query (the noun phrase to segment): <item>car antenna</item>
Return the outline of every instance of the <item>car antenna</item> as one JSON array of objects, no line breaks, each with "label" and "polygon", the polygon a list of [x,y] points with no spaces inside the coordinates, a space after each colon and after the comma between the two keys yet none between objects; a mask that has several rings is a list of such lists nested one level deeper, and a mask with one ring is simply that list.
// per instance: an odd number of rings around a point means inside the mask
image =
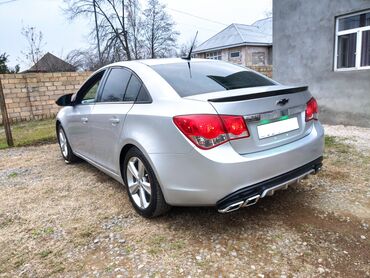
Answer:
[{"label": "car antenna", "polygon": [[182,59],[190,61],[191,60],[191,56],[192,54],[193,48],[195,44],[198,33],[198,31],[197,31],[194,39],[188,54],[189,55],[181,57]]}]

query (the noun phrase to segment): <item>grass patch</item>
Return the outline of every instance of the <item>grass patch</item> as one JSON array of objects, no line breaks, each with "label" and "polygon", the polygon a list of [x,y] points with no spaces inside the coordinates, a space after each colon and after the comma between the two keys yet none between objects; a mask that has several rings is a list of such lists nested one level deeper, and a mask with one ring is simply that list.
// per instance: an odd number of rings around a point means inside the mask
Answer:
[{"label": "grass patch", "polygon": [[9,178],[14,178],[18,176],[18,173],[14,172],[13,172],[9,174],[8,177]]},{"label": "grass patch", "polygon": [[175,241],[170,243],[169,245],[171,250],[181,250],[186,247],[185,241],[181,240],[177,240]]},{"label": "grass patch", "polygon": [[53,252],[50,250],[45,250],[41,252],[40,251],[39,255],[41,258],[45,258]]},{"label": "grass patch", "polygon": [[[39,144],[43,143],[56,142],[55,125],[55,119],[48,119],[46,120],[32,121],[13,124],[11,127],[15,146],[25,146]],[[3,127],[0,127],[0,149],[7,148],[6,137]]]},{"label": "grass patch", "polygon": [[44,227],[46,228],[36,229],[32,230],[31,233],[32,237],[35,238],[46,236],[52,235],[54,232],[54,228],[52,227]]},{"label": "grass patch", "polygon": [[326,137],[325,135],[325,147],[328,149],[334,150],[340,153],[348,154],[351,150],[351,146],[342,142],[341,141],[341,140],[336,137],[327,135]]},{"label": "grass patch", "polygon": [[151,255],[154,255],[159,253],[162,252],[165,247],[166,241],[166,237],[165,237],[161,235],[158,235],[151,238],[149,243],[150,247],[148,251]]}]

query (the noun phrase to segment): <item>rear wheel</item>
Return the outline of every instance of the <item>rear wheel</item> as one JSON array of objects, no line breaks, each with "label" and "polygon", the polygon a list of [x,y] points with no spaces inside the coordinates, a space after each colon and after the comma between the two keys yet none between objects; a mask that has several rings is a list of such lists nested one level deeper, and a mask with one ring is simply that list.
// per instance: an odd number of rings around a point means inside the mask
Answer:
[{"label": "rear wheel", "polygon": [[57,135],[60,148],[62,155],[66,163],[72,163],[78,161],[78,157],[74,155],[67,138],[64,130],[61,125],[59,125]]},{"label": "rear wheel", "polygon": [[141,151],[136,148],[131,148],[128,152],[124,160],[122,172],[124,176],[124,181],[127,186],[127,191],[131,202],[137,212],[143,216],[149,218],[161,215],[168,211],[170,207],[165,201],[160,187],[153,170]]}]

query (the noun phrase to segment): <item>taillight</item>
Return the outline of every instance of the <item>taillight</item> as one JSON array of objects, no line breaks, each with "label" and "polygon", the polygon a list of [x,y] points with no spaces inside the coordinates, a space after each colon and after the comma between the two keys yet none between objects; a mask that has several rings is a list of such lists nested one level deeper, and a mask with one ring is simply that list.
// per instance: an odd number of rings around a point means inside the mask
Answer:
[{"label": "taillight", "polygon": [[242,116],[218,115],[211,115],[202,114],[198,115],[189,115],[175,116],[173,120],[175,124],[185,136],[201,149],[210,149],[231,140],[249,137],[249,132]]},{"label": "taillight", "polygon": [[318,118],[318,105],[316,99],[312,97],[307,103],[305,114],[306,118],[305,116],[306,122],[307,122],[311,120],[317,120]]}]

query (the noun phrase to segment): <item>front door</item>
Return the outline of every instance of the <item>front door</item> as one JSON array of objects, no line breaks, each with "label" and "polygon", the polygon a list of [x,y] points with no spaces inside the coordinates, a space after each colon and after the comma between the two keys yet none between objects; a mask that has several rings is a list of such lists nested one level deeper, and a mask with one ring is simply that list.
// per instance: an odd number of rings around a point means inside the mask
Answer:
[{"label": "front door", "polygon": [[72,113],[70,113],[68,117],[67,136],[74,152],[87,158],[91,158],[91,144],[89,143],[91,130],[90,129],[91,125],[90,121],[90,117],[96,102],[102,78],[104,74],[104,71],[100,71],[88,80],[82,87],[76,95],[75,104],[72,108]]}]

